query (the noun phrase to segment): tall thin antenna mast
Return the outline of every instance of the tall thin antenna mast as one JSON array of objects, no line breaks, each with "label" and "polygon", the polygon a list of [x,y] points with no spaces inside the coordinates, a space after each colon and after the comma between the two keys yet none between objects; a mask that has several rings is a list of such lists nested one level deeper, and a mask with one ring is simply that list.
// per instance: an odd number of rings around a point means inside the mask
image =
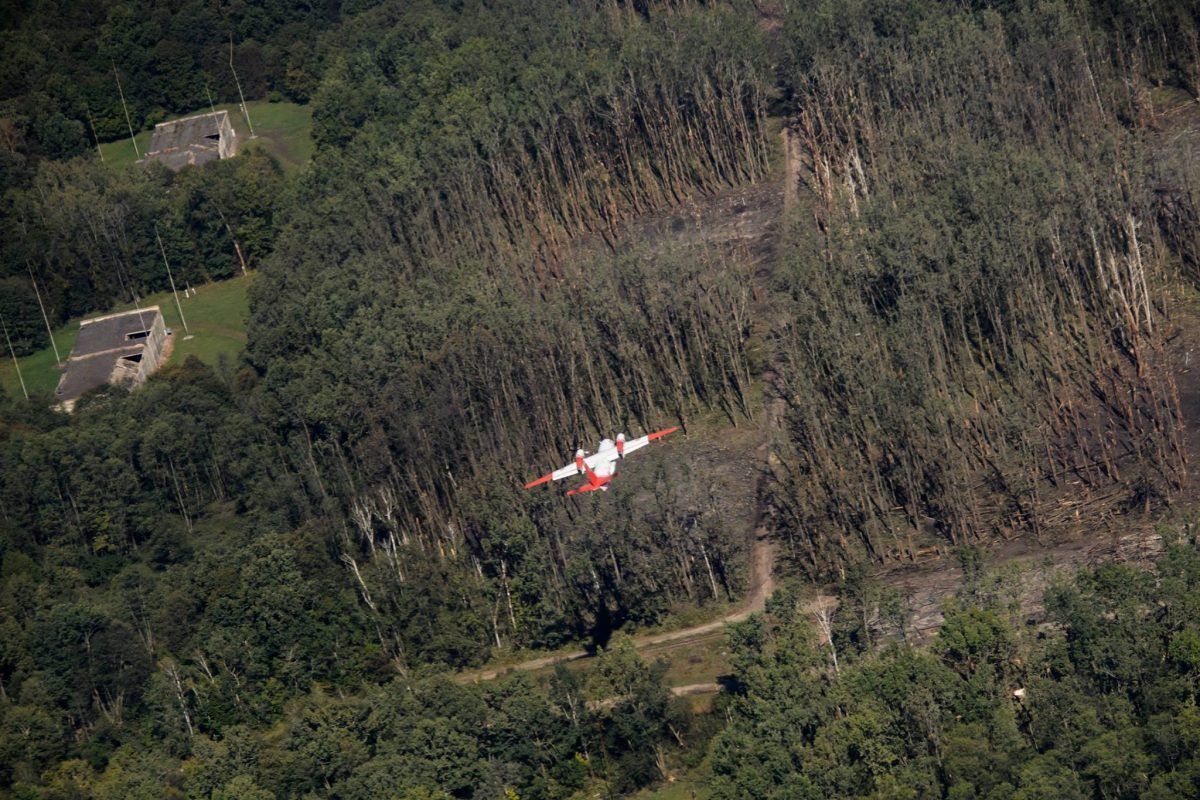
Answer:
[{"label": "tall thin antenna mast", "polygon": [[256,138],[250,119],[239,79],[234,66],[234,51],[232,37],[230,33],[230,65],[238,88],[242,111],[245,117],[250,134],[251,139]]},{"label": "tall thin antenna mast", "polygon": [[243,276],[248,274],[246,261],[238,241],[221,208],[218,206],[217,211],[232,241],[239,260]]},{"label": "tall thin antenna mast", "polygon": [[140,160],[141,158],[140,152],[137,146],[129,114],[123,93],[117,69],[114,60],[113,64],[114,74],[118,88],[131,139],[137,158]]},{"label": "tall thin antenna mast", "polygon": [[215,108],[212,97],[211,93],[207,84],[206,83],[205,89],[208,100],[210,104],[210,111],[215,114]]},{"label": "tall thin antenna mast", "polygon": [[185,338],[190,337],[190,334],[174,282],[165,251],[158,229],[157,222],[154,223],[156,235],[168,274],[169,280],[180,317],[185,330]]},{"label": "tall thin antenna mast", "polygon": [[105,160],[104,155],[100,145],[94,124],[94,119],[92,114],[90,111],[90,107],[85,105],[85,109],[87,113],[94,140],[95,139],[96,149],[103,164]]},{"label": "tall thin antenna mast", "polygon": [[27,266],[35,292],[47,331],[55,356],[57,365],[61,366],[62,361],[54,339],[53,334],[40,294],[31,264],[27,259]]},{"label": "tall thin antenna mast", "polygon": [[14,366],[16,370],[23,394],[26,400],[30,399],[24,383],[19,364],[8,333],[7,328],[2,316],[0,316],[0,326],[3,330],[6,341]]}]

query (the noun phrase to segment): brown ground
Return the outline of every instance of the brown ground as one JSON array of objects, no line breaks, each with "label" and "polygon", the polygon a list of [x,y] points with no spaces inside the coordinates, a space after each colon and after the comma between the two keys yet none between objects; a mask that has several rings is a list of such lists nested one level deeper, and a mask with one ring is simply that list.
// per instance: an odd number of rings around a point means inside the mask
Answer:
[{"label": "brown ground", "polygon": [[162,347],[158,362],[159,368],[168,363],[171,356],[174,350],[177,333],[173,332],[170,335],[166,336]]}]

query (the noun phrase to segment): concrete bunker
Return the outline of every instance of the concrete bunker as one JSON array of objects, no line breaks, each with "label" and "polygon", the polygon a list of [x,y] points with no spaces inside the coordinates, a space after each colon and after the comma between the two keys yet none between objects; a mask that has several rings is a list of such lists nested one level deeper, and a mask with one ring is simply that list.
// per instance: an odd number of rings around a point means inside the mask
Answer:
[{"label": "concrete bunker", "polygon": [[55,392],[59,406],[69,412],[83,393],[104,385],[127,384],[138,387],[161,364],[168,334],[158,306],[83,320],[63,375]]}]

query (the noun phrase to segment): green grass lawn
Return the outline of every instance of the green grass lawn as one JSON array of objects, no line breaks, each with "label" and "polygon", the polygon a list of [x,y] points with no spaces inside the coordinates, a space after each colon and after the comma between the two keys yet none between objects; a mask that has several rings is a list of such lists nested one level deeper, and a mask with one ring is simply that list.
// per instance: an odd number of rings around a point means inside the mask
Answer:
[{"label": "green grass lawn", "polygon": [[[310,106],[284,102],[270,103],[264,99],[246,103],[257,138],[250,139],[245,117],[237,103],[218,104],[215,109],[228,111],[242,151],[252,148],[262,148],[278,159],[285,170],[292,170],[307,162],[311,157],[314,148],[311,136],[311,111]],[[116,168],[126,168],[137,160],[132,143],[126,138],[99,145],[106,164]],[[138,150],[144,156],[150,145],[152,131],[147,130],[135,134]],[[171,119],[207,112],[208,108],[200,108],[190,114],[174,115]]]},{"label": "green grass lawn", "polygon": [[236,358],[244,348],[246,341],[246,326],[249,313],[247,291],[252,275],[209,284],[196,288],[194,296],[185,298],[180,294],[180,302],[192,339],[187,339],[174,300],[169,292],[153,297],[152,302],[159,305],[163,311],[165,324],[177,332],[172,361],[181,363],[187,356],[194,355],[209,364],[216,365],[221,355],[231,359]]},{"label": "green grass lawn", "polygon": [[[170,291],[150,296],[141,301],[141,306],[158,305],[163,313],[166,326],[174,331],[174,348],[169,363],[180,363],[191,354],[211,365],[217,365],[222,355],[232,360],[237,357],[245,346],[248,311],[247,289],[252,275],[197,287],[194,296],[187,297],[181,292],[179,298],[191,337],[187,338],[175,301]],[[51,395],[58,383],[62,373],[56,366],[53,349],[48,347],[19,360],[21,375],[30,394]],[[11,358],[6,353],[0,368],[0,385],[9,397],[21,397],[21,388]],[[76,318],[54,331],[54,339],[63,358],[67,358],[76,336],[81,318]],[[131,303],[111,309],[109,313],[134,308]]]}]

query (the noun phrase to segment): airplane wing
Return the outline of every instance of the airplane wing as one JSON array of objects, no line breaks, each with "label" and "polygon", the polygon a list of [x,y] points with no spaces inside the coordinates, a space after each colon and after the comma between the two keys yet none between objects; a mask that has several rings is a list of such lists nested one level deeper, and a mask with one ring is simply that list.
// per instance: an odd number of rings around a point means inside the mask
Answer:
[{"label": "airplane wing", "polygon": [[[581,472],[573,462],[526,484],[523,488],[528,489],[546,483],[559,480],[573,476]],[[596,469],[599,464],[616,459],[616,450],[594,453],[586,457],[584,461],[590,469]]]},{"label": "airplane wing", "polygon": [[631,440],[627,440],[624,444],[624,454],[627,455],[646,446],[652,442],[678,430],[677,426],[662,430]]},{"label": "airplane wing", "polygon": [[[573,462],[526,484],[523,488],[528,489],[536,486],[574,476],[580,472],[575,463]],[[644,447],[654,441],[678,430],[676,426],[624,442],[624,455],[628,454]],[[584,460],[589,468],[595,470],[599,464],[611,462],[618,457],[617,450],[615,448],[588,455]]]},{"label": "airplane wing", "polygon": [[529,489],[542,484],[559,480],[576,475],[580,472],[573,461],[572,463],[545,475],[524,485],[524,489]]}]

